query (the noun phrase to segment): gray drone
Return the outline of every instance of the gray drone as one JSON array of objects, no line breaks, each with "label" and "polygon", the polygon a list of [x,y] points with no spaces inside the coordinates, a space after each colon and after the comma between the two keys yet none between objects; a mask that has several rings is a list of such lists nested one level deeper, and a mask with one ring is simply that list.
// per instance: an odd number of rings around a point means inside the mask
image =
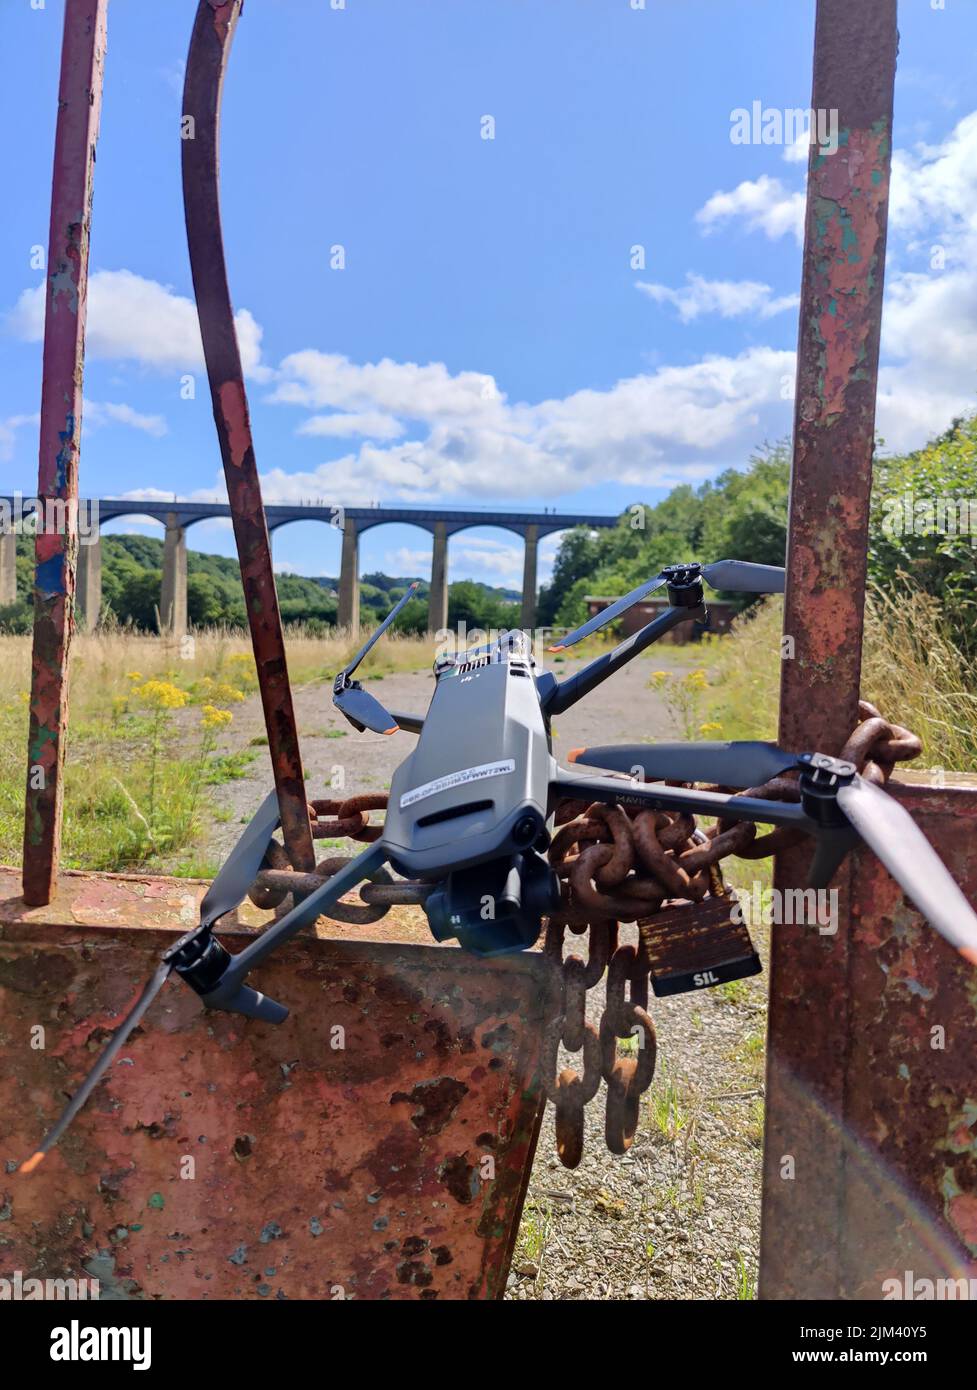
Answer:
[{"label": "gray drone", "polygon": [[[560,908],[559,880],[546,858],[556,804],[564,798],[794,827],[816,841],[808,886],[825,887],[859,838],[867,843],[927,920],[970,962],[977,965],[977,916],[907,811],[886,792],[860,776],[853,764],[819,753],[791,753],[765,741],[639,744],[574,750],[571,762],[621,776],[589,775],[559,767],[552,751],[551,722],[681,622],[708,622],[702,582],[725,591],[770,593],[784,590],[783,569],[735,561],[670,566],[563,638],[558,649],[567,649],[661,587],[667,589],[668,607],[640,630],[563,681],[535,668],[527,633],[511,630],[489,644],[435,661],[436,686],[425,716],[391,713],[353,677],[356,667],[417,591],[413,584],[334,683],[333,702],[355,728],[389,735],[403,729],[420,737],[394,774],[382,835],[233,957],[218,940],[213,929],[245,899],[280,823],[275,792],[264,801],[202,901],[200,923],[164,953],[157,970],[57,1123],[20,1171],[33,1169],[67,1129],[173,972],[199,994],[205,1006],[279,1024],[289,1011],[245,982],[253,968],[364,880],[391,870],[431,886],[424,905],[433,935],[483,956],[526,950],[536,942],[544,919]],[[666,785],[668,781],[750,789],[791,771],[798,772],[798,803]],[[483,911],[487,897],[494,905],[489,921]]]}]

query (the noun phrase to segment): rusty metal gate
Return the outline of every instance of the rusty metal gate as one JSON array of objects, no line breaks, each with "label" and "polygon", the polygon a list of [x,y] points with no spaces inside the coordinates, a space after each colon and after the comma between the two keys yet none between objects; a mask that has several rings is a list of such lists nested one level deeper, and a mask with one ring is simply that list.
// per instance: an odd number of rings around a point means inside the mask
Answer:
[{"label": "rusty metal gate", "polygon": [[[296,1009],[279,1029],[202,1011],[189,993],[165,997],[148,1022],[142,1062],[116,1066],[65,1143],[28,1185],[9,1176],[56,1105],[50,1078],[68,1092],[128,1004],[149,958],[193,921],[204,887],[179,880],[59,872],[59,844],[77,536],[38,537],[23,875],[0,869],[0,994],[4,1045],[18,1060],[0,1071],[2,1262],[25,1270],[96,1275],[116,1297],[497,1297],[502,1295],[546,1094],[556,1102],[561,1159],[578,1161],[583,1105],[607,1082],[607,1140],[616,1153],[628,1148],[655,1060],[653,1047],[635,1062],[616,1057],[616,1039],[647,1014],[647,970],[607,927],[589,964],[562,958],[563,926],[549,932],[546,951],[497,963],[434,944],[409,916],[369,913],[343,941],[321,926],[267,970]],[[761,1275],[761,1297],[878,1297],[881,1279],[909,1268],[926,1277],[977,1273],[977,994],[965,964],[920,921],[878,863],[862,855],[838,876],[845,907],[837,937],[781,926],[773,941]],[[897,45],[895,1],[818,0],[812,107],[839,110],[840,151],[830,160],[811,147],[801,310],[785,628],[797,655],[783,666],[780,742],[838,754],[859,720],[860,655]],[[183,177],[191,267],[285,838],[252,897],[264,909],[317,872],[274,579],[221,240],[217,162],[220,92],[241,0],[198,0],[184,95]],[[53,182],[38,497],[77,499],[88,247],[108,0],[66,0]],[[944,789],[893,783],[972,898],[977,896],[977,785],[953,777]],[[722,898],[715,854],[681,824],[669,827],[704,895]],[[607,864],[626,828],[570,827],[561,848],[592,842],[573,862]],[[611,963],[607,1009],[599,1032],[583,1023],[582,996]],[[786,848],[777,856],[777,885],[799,884],[810,854]],[[560,1042],[582,1053],[583,1074],[555,1067]],[[250,933],[268,918],[249,905],[230,932]],[[35,1051],[26,1040],[40,1024],[51,1041]]]}]

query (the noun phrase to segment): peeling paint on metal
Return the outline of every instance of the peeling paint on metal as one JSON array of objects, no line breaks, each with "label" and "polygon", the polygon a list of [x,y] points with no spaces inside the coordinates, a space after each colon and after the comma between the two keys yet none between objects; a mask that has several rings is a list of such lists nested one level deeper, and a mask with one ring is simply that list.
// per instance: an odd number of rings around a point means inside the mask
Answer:
[{"label": "peeling paint on metal", "polygon": [[[40,499],[67,502],[77,498],[88,269],[95,154],[99,127],[106,35],[107,0],[65,0],[48,251],[37,494]],[[24,830],[24,895],[30,905],[49,903],[54,892],[59,867],[65,737],[68,717],[68,671],[73,622],[77,536],[73,530],[75,510],[67,507],[67,534],[39,533],[35,539],[34,626]],[[41,780],[30,771],[38,766],[44,771]]]}]

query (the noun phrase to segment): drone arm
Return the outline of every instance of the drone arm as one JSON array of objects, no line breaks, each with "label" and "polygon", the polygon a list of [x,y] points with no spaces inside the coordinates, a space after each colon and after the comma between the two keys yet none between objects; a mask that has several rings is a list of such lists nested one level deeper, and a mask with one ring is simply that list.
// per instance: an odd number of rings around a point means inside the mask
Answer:
[{"label": "drone arm", "polygon": [[602,654],[574,675],[556,685],[545,699],[544,710],[548,717],[561,714],[594,689],[649,646],[681,623],[692,620],[704,621],[706,616],[704,604],[693,607],[675,606],[669,608],[637,632],[623,641],[609,653]]},{"label": "drone arm", "polygon": [[420,734],[424,724],[424,716],[392,711],[393,717],[400,729],[410,733]]},{"label": "drone arm", "polygon": [[815,889],[827,888],[846,857],[858,845],[860,838],[856,831],[846,825],[842,827],[823,827],[816,843],[816,848],[808,874],[808,886]]},{"label": "drone arm", "polygon": [[566,797],[652,809],[686,812],[730,820],[789,826],[811,834],[818,834],[819,828],[798,803],[773,801],[761,798],[672,787],[662,783],[648,784],[609,777],[582,777],[560,770],[550,784],[550,794],[553,799]]},{"label": "drone arm", "polygon": [[387,852],[381,840],[370,845],[266,931],[232,959],[215,989],[201,997],[206,1007],[237,1011],[241,996],[247,989],[243,982],[249,971],[297,933],[303,927],[310,924],[365,878],[371,875],[386,861]]}]

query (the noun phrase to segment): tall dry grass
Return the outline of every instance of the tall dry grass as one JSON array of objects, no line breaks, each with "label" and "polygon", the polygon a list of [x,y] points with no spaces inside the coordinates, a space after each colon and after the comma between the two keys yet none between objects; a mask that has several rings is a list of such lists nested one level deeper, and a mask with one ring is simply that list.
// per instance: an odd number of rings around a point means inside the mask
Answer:
[{"label": "tall dry grass", "polygon": [[[913,766],[970,772],[977,771],[977,677],[940,622],[939,601],[916,591],[896,599],[878,590],[871,592],[867,604],[861,694],[878,707],[885,716],[915,731],[923,742],[923,754]],[[736,623],[730,636],[709,639],[701,655],[709,670],[709,713],[722,729],[714,736],[726,738],[776,738],[781,666],[782,599],[770,598]]]},{"label": "tall dry grass", "polygon": [[[77,636],[72,647],[63,842],[65,867],[113,870],[135,867],[207,873],[212,866],[193,855],[212,808],[205,788],[241,774],[250,754],[219,755],[214,734],[219,717],[205,712],[221,705],[227,723],[232,723],[235,705],[255,687],[249,640],[241,630],[214,630],[198,633],[190,643],[118,629]],[[0,863],[21,863],[31,657],[30,638],[0,635]],[[288,634],[289,671],[294,685],[331,680],[364,640],[345,633],[321,638],[293,628]],[[377,675],[426,667],[433,655],[429,639],[393,634],[377,646],[364,661],[363,671]],[[188,708],[179,720],[172,709],[151,705],[152,683],[162,683]],[[150,696],[138,694],[150,684]]]}]

